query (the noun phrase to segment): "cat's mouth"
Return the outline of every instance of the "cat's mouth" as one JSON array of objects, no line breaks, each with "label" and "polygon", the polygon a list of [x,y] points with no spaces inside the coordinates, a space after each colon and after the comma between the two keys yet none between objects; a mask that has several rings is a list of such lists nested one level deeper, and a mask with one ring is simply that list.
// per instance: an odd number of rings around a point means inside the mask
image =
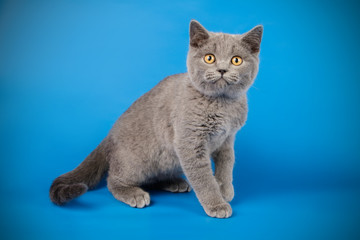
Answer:
[{"label": "cat's mouth", "polygon": [[214,84],[219,84],[219,83],[221,84],[232,85],[236,83],[237,82],[231,79],[226,78],[223,76],[211,82]]},{"label": "cat's mouth", "polygon": [[224,83],[229,84],[227,80],[225,78],[221,77],[216,80],[212,82],[215,84],[216,83]]}]

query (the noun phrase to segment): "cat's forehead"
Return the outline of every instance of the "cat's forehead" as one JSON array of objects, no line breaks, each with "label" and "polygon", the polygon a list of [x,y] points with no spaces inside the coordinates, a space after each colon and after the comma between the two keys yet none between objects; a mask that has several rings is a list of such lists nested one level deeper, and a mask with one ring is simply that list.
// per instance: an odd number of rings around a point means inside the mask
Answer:
[{"label": "cat's forehead", "polygon": [[202,48],[202,50],[206,52],[224,55],[224,56],[236,54],[240,53],[244,51],[243,47],[241,45],[241,39],[240,35],[231,34],[219,33],[210,33],[210,37],[208,41]]}]

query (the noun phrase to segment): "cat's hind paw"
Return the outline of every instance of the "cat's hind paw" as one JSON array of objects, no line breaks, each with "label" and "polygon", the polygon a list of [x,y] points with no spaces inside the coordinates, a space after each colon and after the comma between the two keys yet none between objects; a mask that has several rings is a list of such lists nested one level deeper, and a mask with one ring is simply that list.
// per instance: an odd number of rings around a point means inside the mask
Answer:
[{"label": "cat's hind paw", "polygon": [[175,179],[168,181],[160,183],[160,188],[163,190],[176,193],[185,192],[190,192],[191,190],[191,188],[189,184],[186,180],[179,178],[180,179]]},{"label": "cat's hind paw", "polygon": [[132,207],[137,208],[144,208],[144,207],[149,205],[150,203],[150,197],[148,193],[143,193],[145,194],[141,194],[135,195],[129,198],[125,201],[123,201]]},{"label": "cat's hind paw", "polygon": [[150,203],[150,197],[149,193],[145,192],[145,191],[138,187],[119,187],[110,190],[115,198],[127,204],[132,207],[137,208],[143,208],[149,205]]}]

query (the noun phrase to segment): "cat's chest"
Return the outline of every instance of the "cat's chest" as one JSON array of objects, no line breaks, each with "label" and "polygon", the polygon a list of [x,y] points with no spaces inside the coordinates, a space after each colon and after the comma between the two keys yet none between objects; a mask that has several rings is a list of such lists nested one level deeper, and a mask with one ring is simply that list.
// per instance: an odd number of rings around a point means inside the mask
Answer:
[{"label": "cat's chest", "polygon": [[205,123],[207,132],[207,140],[209,148],[214,150],[220,146],[233,131],[233,127],[229,118],[226,116],[222,114],[218,113],[211,113],[206,115],[205,119]]},{"label": "cat's chest", "polygon": [[204,123],[207,135],[207,142],[210,149],[214,150],[221,146],[228,136],[233,134],[237,131],[237,127],[234,121],[236,119],[232,119],[232,117],[227,114],[225,114],[221,112],[218,112],[214,113],[207,113],[204,120]]},{"label": "cat's chest", "polygon": [[200,123],[205,135],[209,145],[210,149],[215,149],[219,147],[226,139],[230,135],[235,134],[241,127],[245,121],[247,112],[242,107],[237,105],[234,106],[230,105],[218,104],[214,103],[216,104],[209,105],[200,110],[200,113],[203,117]]}]

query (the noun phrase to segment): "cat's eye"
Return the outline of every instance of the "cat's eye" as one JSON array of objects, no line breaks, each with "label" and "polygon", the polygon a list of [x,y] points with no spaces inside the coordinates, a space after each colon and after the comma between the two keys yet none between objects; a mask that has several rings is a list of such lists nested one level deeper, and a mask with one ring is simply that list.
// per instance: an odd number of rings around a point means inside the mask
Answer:
[{"label": "cat's eye", "polygon": [[204,61],[209,64],[211,64],[215,62],[215,56],[212,54],[206,54],[204,58]]},{"label": "cat's eye", "polygon": [[232,64],[236,66],[238,66],[243,62],[242,58],[238,56],[234,56],[231,60]]}]

